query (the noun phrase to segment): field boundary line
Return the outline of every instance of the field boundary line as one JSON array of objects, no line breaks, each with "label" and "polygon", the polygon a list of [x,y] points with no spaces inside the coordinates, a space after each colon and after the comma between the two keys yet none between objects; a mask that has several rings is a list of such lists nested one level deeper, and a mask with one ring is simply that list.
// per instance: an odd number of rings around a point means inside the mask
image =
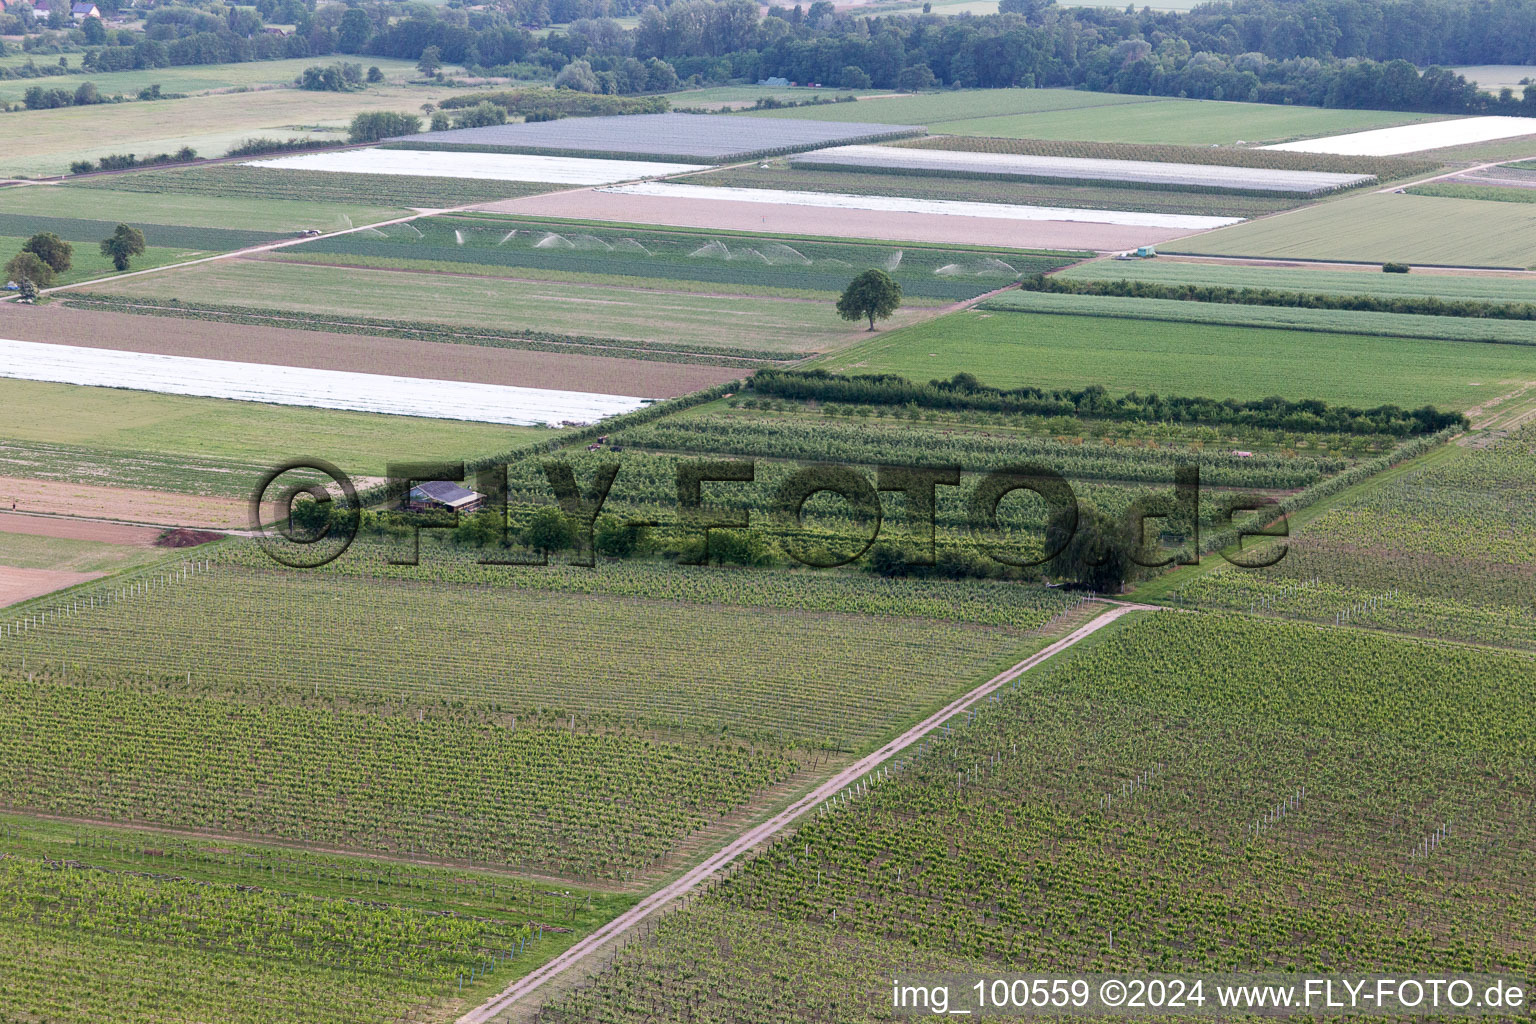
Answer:
[{"label": "field boundary line", "polygon": [[845,768],[771,818],[751,828],[674,881],[646,897],[544,965],[512,983],[500,993],[459,1018],[457,1024],[484,1024],[611,941],[623,935],[652,913],[696,889],[749,850],[791,824],[864,775],[1013,680],[1131,612],[1161,610],[1157,606],[1134,603],[1104,602],[1112,605],[1109,610],[976,687],[869,754]]}]

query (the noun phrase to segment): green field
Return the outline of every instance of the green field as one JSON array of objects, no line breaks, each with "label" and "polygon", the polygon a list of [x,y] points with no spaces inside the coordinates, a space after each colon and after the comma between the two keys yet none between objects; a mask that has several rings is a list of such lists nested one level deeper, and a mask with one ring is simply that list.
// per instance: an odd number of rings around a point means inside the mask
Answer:
[{"label": "green field", "polygon": [[74,572],[111,572],[146,565],[165,558],[172,553],[163,548],[107,543],[0,531],[0,566],[45,569]]},{"label": "green field", "polygon": [[[287,570],[252,551],[249,566],[232,565],[73,617],[55,629],[35,630],[7,641],[0,658],[33,664],[87,664],[110,680],[148,669],[173,679],[185,675],[281,708],[291,699],[315,693],[335,707],[291,710],[317,723],[344,706],[437,705],[446,700],[482,710],[474,731],[514,713],[528,721],[546,713],[558,722],[573,713],[595,728],[630,726],[850,750],[868,748],[877,738],[1022,657],[1040,642],[1024,630],[916,618],[677,602],[664,595],[642,598],[549,592],[513,586],[459,585],[451,563],[423,561],[423,571],[400,581]],[[443,822],[467,848],[524,843],[512,830],[489,834],[463,823]],[[274,631],[271,625],[299,615],[310,622],[306,629]],[[307,666],[302,684],[287,698],[296,658]],[[563,849],[561,858],[591,858],[591,851]],[[651,839],[614,839],[648,846]]]},{"label": "green field", "polygon": [[819,301],[665,291],[665,283],[595,285],[390,270],[315,266],[274,260],[213,263],[103,286],[99,291],[118,295],[250,305],[253,299],[269,309],[423,320],[469,328],[487,325],[606,338],[694,343],[709,349],[748,349],[800,354],[845,346],[857,338],[858,328],[838,319],[831,294]]},{"label": "green field", "polygon": [[1142,105],[1095,109],[1091,116],[1062,111],[1041,114],[983,117],[942,122],[934,130],[963,135],[1194,145],[1223,145],[1283,142],[1294,139],[1333,135],[1435,119],[1432,115],[1377,111],[1345,110],[1203,100],[1165,99]]},{"label": "green field", "polygon": [[1202,284],[1240,288],[1262,288],[1320,294],[1425,297],[1506,302],[1536,302],[1536,278],[1494,274],[1456,274],[1434,273],[1386,274],[1375,270],[1305,269],[1157,259],[1129,261],[1101,260],[1085,263],[1060,271],[1060,277],[1083,280],[1124,280],[1174,284]]},{"label": "green field", "polygon": [[318,455],[359,476],[383,476],[386,463],[407,455],[455,460],[495,454],[552,432],[540,429],[262,404],[0,378],[0,438],[31,445],[27,453],[4,452],[0,468],[13,475],[246,497],[258,474],[278,462],[301,455]]},{"label": "green field", "polygon": [[[1328,623],[1342,617],[1353,626],[1521,648],[1536,646],[1536,613],[1528,599],[1536,574],[1536,510],[1523,498],[1536,467],[1536,429],[1528,426],[1504,438],[1497,434],[1477,440],[1481,447],[1453,446],[1418,467],[1365,486],[1325,508],[1293,534],[1285,558],[1271,570],[1255,573],[1221,567],[1178,584],[1166,599],[1181,606],[1242,610],[1260,603],[1270,615]],[[1513,420],[1532,416],[1530,393],[1508,403]],[[1505,414],[1502,404],[1487,411],[1495,420]]]},{"label": "green field", "polygon": [[[191,167],[143,170],[129,173],[87,177],[71,180],[70,188],[107,189],[120,202],[124,193],[163,193],[173,195],[178,204],[193,196],[217,197],[222,200],[264,200],[262,208],[289,209],[296,215],[305,214],[301,206],[317,202],[331,209],[354,207],[414,207],[438,209],[529,195],[566,187],[552,184],[378,174],[366,174],[248,166],[242,163],[217,163]],[[354,225],[380,219],[370,213],[357,211],[347,213]]]},{"label": "green field", "polygon": [[1408,194],[1426,196],[1499,202],[1526,203],[1536,203],[1536,188],[1505,187],[1489,184],[1478,184],[1475,179],[1466,179],[1458,181],[1437,182],[1412,187],[1407,190]]},{"label": "green field", "polygon": [[1154,101],[1147,97],[1088,92],[1068,89],[987,89],[936,92],[871,98],[854,104],[829,104],[751,113],[745,116],[781,117],[818,120],[938,126],[956,120],[1074,110],[1123,105],[1138,105]]},{"label": "green field", "polygon": [[1432,115],[1379,111],[1346,110],[1201,100],[1182,100],[1053,89],[961,91],[862,101],[850,111],[847,104],[799,108],[751,115],[925,125],[938,134],[1198,145],[1273,142],[1337,134],[1437,119]]},{"label": "green field", "polygon": [[[188,145],[204,156],[222,156],[231,146],[255,137],[312,136],[318,127],[327,130],[317,137],[344,142],[346,126],[355,114],[367,111],[414,111],[426,102],[437,103],[456,93],[449,87],[385,84],[348,94],[289,89],[273,89],[239,93],[217,93],[177,100],[95,105],[23,112],[0,118],[0,175],[46,176],[64,174],[71,162],[127,152],[143,156],[173,152]],[[80,83],[71,76],[71,88]]]},{"label": "green field", "polygon": [[1013,290],[982,303],[981,309],[1090,316],[1172,323],[1211,324],[1387,337],[1525,345],[1536,345],[1536,325],[1530,321],[1350,310],[1337,310],[1132,297],[1063,294]]},{"label": "green field", "polygon": [[[7,1012],[29,1020],[81,1018],[143,1024],[164,1021],[168,1012],[237,1023],[350,1021],[372,1024],[451,1017],[551,957],[633,902],[630,897],[572,887],[558,892],[499,871],[349,857],[307,849],[0,815],[0,861],[5,897],[0,902],[0,950],[6,959]],[[59,915],[57,908],[89,904],[91,915]],[[89,973],[68,967],[89,962]]]},{"label": "green field", "polygon": [[1084,387],[1098,383],[1113,392],[1132,391],[1254,399],[1275,395],[1367,407],[1384,404],[1465,409],[1536,378],[1536,350],[1525,346],[1487,345],[1056,315],[968,311],[875,337],[855,347],[817,361],[816,366],[843,373],[894,373],[920,382],[968,371],[992,386]]},{"label": "green field", "polygon": [[411,61],[365,56],[334,55],[326,57],[302,58],[210,65],[192,65],[117,72],[76,74],[44,78],[0,80],[0,102],[19,103],[28,87],[39,85],[46,89],[65,88],[72,91],[85,82],[92,82],[104,96],[122,94],[133,98],[140,90],[159,84],[164,93],[192,94],[220,90],[235,90],[290,85],[307,67],[343,61],[378,67],[389,78],[397,81],[418,76]]},{"label": "green field", "polygon": [[979,248],[797,240],[792,245],[763,235],[580,224],[459,214],[306,242],[284,253],[293,260],[320,253],[329,261],[357,261],[366,266],[423,264],[423,269],[453,269],[515,277],[527,270],[632,278],[665,291],[673,280],[702,283],[727,292],[738,286],[818,298],[839,293],[853,275],[869,267],[885,268],[909,299],[953,301],[972,298],[1025,275],[1051,270],[1069,263],[1068,258]]},{"label": "green field", "polygon": [[685,1005],[692,1020],[889,1021],[892,980],[940,971],[1004,978],[1247,972],[1304,973],[1320,963],[1346,973],[1412,975],[1455,963],[1460,971],[1523,974],[1536,956],[1536,927],[1522,910],[1536,843],[1532,766],[1536,680],[1529,657],[1236,617],[1155,613],[1116,625],[1033,672],[949,731],[899,755],[851,799],[836,801],[624,953],[597,980],[554,1001],[554,1019],[647,1022]]},{"label": "green field", "polygon": [[91,189],[68,186],[24,186],[0,190],[0,215],[74,218],[269,233],[290,233],[307,228],[333,230],[403,216],[408,210],[369,203],[339,204],[323,200],[306,201],[266,196],[256,198],[116,191],[110,187],[117,175],[94,179]]},{"label": "green field", "polygon": [[[60,286],[111,276],[117,273],[111,259],[101,255],[97,242],[110,233],[110,229],[94,238],[75,240],[70,270],[55,276],[54,284]],[[207,250],[148,245],[144,254],[133,257],[130,270],[141,270],[196,258],[207,254]],[[17,254],[29,236],[0,236],[0,265]],[[38,230],[51,230],[49,225],[39,225]]]},{"label": "green field", "polygon": [[1232,226],[1163,246],[1168,251],[1194,254],[1373,263],[1393,261],[1432,265],[1528,268],[1536,264],[1536,206],[1423,196],[1373,193],[1344,198],[1258,221]]}]

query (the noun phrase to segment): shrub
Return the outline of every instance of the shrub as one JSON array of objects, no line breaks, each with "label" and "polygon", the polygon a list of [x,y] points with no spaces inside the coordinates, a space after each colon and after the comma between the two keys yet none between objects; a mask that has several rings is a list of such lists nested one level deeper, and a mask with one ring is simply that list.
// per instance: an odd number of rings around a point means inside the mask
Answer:
[{"label": "shrub", "polygon": [[1395,262],[1388,262],[1383,264],[1382,269],[1383,273],[1389,273],[1406,274],[1410,272],[1410,268],[1407,264]]},{"label": "shrub", "polygon": [[421,129],[421,117],[412,114],[379,111],[360,113],[353,118],[349,128],[349,141],[353,143],[374,142],[393,137],[418,133]]},{"label": "shrub", "polygon": [[28,282],[39,288],[51,286],[54,279],[54,270],[34,253],[24,251],[11,259],[6,266],[5,271],[8,279],[20,283]]},{"label": "shrub", "polygon": [[34,235],[23,244],[21,252],[34,254],[56,273],[63,273],[70,269],[72,258],[72,246],[52,232],[41,232]]},{"label": "shrub", "polygon": [[[508,119],[504,108],[489,102],[484,102],[459,114],[454,123],[457,128],[483,127],[504,124]],[[437,124],[436,118],[441,111],[434,114],[433,125]]]}]

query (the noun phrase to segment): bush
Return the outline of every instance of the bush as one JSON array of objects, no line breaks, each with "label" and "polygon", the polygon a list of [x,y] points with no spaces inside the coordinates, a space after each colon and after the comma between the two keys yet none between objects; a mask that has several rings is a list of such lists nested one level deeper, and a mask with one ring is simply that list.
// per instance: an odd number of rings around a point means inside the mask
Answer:
[{"label": "bush", "polygon": [[361,90],[363,86],[363,72],[361,64],[347,63],[338,63],[327,66],[312,66],[304,69],[296,84],[301,89],[315,91],[348,92]]},{"label": "bush", "polygon": [[349,127],[349,141],[353,143],[374,142],[393,137],[418,133],[421,129],[421,118],[413,114],[378,111],[362,113],[355,116]]},{"label": "bush", "polygon": [[1382,269],[1383,273],[1389,273],[1406,274],[1410,272],[1410,268],[1407,264],[1395,262],[1388,262],[1383,264]]},{"label": "bush", "polygon": [[106,171],[145,167],[169,163],[190,162],[198,158],[196,151],[190,147],[183,147],[174,154],[164,153],[140,159],[134,154],[115,154],[102,157],[95,166],[89,161],[77,161],[70,164],[70,172],[76,174],[89,173],[96,170]]},{"label": "bush", "polygon": [[225,153],[225,157],[234,157],[258,155],[270,153],[328,148],[337,145],[334,141],[294,137],[283,139],[259,137],[245,140],[233,146]]},{"label": "bush", "polygon": [[599,84],[590,63],[585,60],[574,60],[559,72],[554,79],[555,88],[563,88],[585,93],[595,93],[599,91]]},{"label": "bush", "polygon": [[869,88],[872,82],[871,77],[861,68],[855,65],[849,65],[843,67],[839,73],[839,86],[846,89],[864,89]]},{"label": "bush", "polygon": [[63,273],[70,269],[72,261],[72,245],[50,232],[42,232],[34,235],[23,244],[21,252],[34,254],[56,273]]},{"label": "bush", "polygon": [[[470,128],[505,124],[508,117],[504,108],[489,102],[484,102],[459,114],[454,123],[457,128]],[[433,125],[437,125],[436,117],[441,111],[434,113]]]},{"label": "bush", "polygon": [[21,283],[29,283],[38,288],[50,287],[54,279],[54,270],[34,253],[24,251],[11,259],[5,267],[5,272],[9,280]]}]

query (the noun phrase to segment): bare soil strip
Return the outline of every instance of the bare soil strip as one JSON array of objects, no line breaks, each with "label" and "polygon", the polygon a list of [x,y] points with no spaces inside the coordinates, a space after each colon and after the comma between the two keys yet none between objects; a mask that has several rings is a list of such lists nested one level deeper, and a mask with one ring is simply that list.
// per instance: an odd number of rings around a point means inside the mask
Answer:
[{"label": "bare soil strip", "polygon": [[313,330],[227,324],[193,319],[65,308],[57,304],[35,307],[0,302],[0,335],[18,340],[169,355],[490,384],[623,395],[638,393],[668,399],[742,376],[738,368],[414,340],[363,335],[325,333],[322,341]]},{"label": "bare soil strip", "polygon": [[89,520],[79,520],[0,510],[0,533],[12,533],[55,538],[91,541],[112,544],[147,547],[153,546],[162,530],[152,527],[140,527]]},{"label": "bare soil strip", "polygon": [[237,498],[184,495],[167,492],[0,476],[0,510],[60,515],[88,519],[110,519],[132,523],[217,529],[247,529],[249,521],[247,502]]},{"label": "bare soil strip", "polygon": [[1023,221],[984,217],[767,205],[763,203],[642,196],[585,190],[499,201],[477,207],[479,211],[648,225],[666,225],[719,230],[995,246],[1008,248],[1118,251],[1202,233],[1191,231],[1057,221]]},{"label": "bare soil strip", "polygon": [[24,568],[0,565],[0,608],[50,593],[81,582],[102,577],[106,573],[96,572],[86,573],[44,569]]},{"label": "bare soil strip", "polygon": [[880,765],[998,689],[1131,611],[1156,610],[1153,606],[1116,603],[1112,608],[963,696],[837,774],[775,816],[750,829],[673,882],[651,894],[538,969],[511,984],[497,996],[459,1018],[458,1024],[483,1024],[637,925],[648,915],[662,909],[716,875],[744,853],[762,843]]}]

